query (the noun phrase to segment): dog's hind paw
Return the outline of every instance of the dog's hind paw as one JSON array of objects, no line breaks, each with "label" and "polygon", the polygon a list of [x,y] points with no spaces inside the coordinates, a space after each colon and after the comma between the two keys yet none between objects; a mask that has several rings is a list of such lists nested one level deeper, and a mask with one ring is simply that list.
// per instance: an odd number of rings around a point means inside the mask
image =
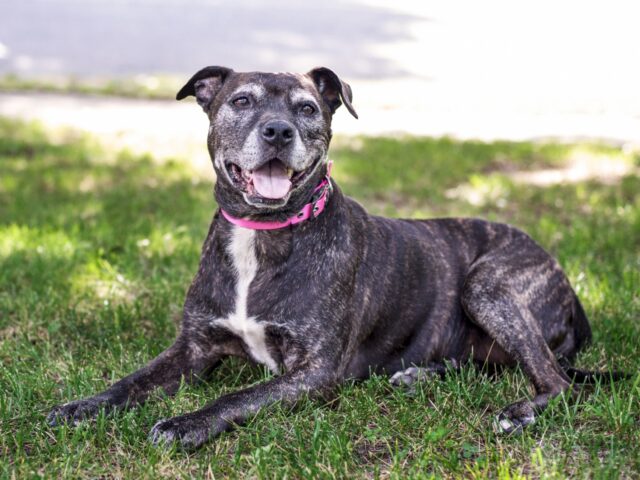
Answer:
[{"label": "dog's hind paw", "polygon": [[531,402],[527,400],[522,400],[506,407],[494,418],[493,427],[495,432],[499,434],[505,434],[509,435],[522,433],[523,429],[529,425],[535,422],[535,405]]},{"label": "dog's hind paw", "polygon": [[423,380],[426,376],[419,367],[411,367],[404,370],[399,371],[392,375],[389,380],[391,384],[395,387],[410,387],[419,380]]},{"label": "dog's hind paw", "polygon": [[[397,372],[390,377],[389,382],[395,387],[411,387],[417,382],[436,377],[443,378],[447,370],[447,364],[443,363],[430,363],[422,367],[411,367]],[[459,368],[456,362],[450,361],[452,368]]]}]

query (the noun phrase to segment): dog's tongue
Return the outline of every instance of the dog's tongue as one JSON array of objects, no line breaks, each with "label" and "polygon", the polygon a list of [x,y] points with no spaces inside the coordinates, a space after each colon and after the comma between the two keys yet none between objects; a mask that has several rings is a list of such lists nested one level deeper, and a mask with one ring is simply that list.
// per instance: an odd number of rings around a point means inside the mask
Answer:
[{"label": "dog's tongue", "polygon": [[270,161],[258,169],[253,171],[253,183],[256,190],[262,197],[272,199],[278,199],[284,197],[289,191],[291,187],[291,182],[288,177],[285,165],[276,159]]}]

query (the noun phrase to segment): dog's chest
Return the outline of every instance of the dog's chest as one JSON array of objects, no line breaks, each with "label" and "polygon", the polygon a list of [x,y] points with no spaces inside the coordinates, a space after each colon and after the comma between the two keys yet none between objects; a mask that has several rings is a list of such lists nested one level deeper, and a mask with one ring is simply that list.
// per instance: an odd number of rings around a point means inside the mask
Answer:
[{"label": "dog's chest", "polygon": [[256,275],[259,266],[255,248],[255,231],[239,227],[234,227],[229,244],[227,246],[227,251],[232,261],[235,272],[235,301],[233,311],[224,318],[217,318],[212,322],[218,326],[223,326],[241,339],[247,347],[247,352],[255,361],[265,364],[272,372],[277,372],[278,368],[277,363],[269,352],[266,339],[264,323],[258,322],[256,318],[248,316],[248,310],[247,305],[250,286]]}]

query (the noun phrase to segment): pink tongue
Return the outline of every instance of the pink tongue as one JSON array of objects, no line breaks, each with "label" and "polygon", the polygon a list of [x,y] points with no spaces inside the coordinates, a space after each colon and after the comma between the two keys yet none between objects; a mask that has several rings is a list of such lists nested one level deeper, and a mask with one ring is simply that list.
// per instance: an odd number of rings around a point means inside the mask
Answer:
[{"label": "pink tongue", "polygon": [[272,199],[278,199],[284,197],[289,191],[291,187],[291,182],[287,174],[285,165],[278,160],[272,160],[253,172],[253,183],[256,190],[262,197]]}]

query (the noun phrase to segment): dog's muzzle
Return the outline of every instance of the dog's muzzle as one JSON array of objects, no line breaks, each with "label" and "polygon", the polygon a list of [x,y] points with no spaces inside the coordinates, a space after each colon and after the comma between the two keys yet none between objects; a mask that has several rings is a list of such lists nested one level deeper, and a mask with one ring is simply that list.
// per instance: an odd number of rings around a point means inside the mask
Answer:
[{"label": "dog's muzzle", "polygon": [[244,193],[250,198],[258,200],[281,200],[288,196],[290,192],[302,184],[307,177],[317,166],[322,157],[318,157],[307,169],[296,171],[286,165],[283,161],[276,157],[266,162],[258,168],[251,170],[242,168],[235,163],[231,162],[225,164],[228,175],[234,187]]}]

